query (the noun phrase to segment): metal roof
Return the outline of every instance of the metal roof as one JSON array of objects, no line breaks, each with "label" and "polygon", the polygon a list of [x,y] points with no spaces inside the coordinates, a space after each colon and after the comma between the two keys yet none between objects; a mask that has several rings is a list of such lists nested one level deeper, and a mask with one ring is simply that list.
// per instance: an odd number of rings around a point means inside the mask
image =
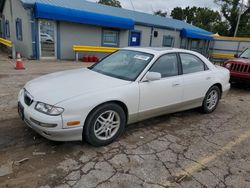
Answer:
[{"label": "metal roof", "polygon": [[32,5],[36,3],[42,3],[61,7],[74,9],[78,10],[89,11],[95,13],[104,14],[112,16],[116,16],[131,19],[135,21],[135,23],[149,26],[168,28],[179,30],[186,29],[190,29],[203,32],[207,32],[207,31],[189,24],[183,21],[177,20],[170,18],[166,18],[145,13],[134,11],[128,10],[126,9],[113,7],[95,3],[86,1],[87,0],[52,0],[21,0],[22,3],[26,5]]},{"label": "metal roof", "polygon": [[92,25],[104,27],[118,28],[121,29],[133,30],[135,24],[133,20],[131,19],[120,17],[103,14],[88,11],[72,9],[41,3],[35,3],[35,18],[39,18],[53,20],[70,22],[77,23]]}]

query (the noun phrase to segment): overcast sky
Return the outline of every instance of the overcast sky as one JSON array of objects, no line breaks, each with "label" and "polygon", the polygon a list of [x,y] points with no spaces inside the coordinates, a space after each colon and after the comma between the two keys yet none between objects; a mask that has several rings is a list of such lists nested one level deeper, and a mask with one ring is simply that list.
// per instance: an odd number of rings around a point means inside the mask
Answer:
[{"label": "overcast sky", "polygon": [[[213,9],[218,9],[218,7],[214,2],[214,0],[131,0],[134,6],[135,10],[144,12],[151,13],[154,11],[159,10],[167,11],[169,16],[172,9],[178,6],[183,8],[188,6],[207,7]],[[123,8],[129,9],[133,10],[130,0],[119,0],[121,3]],[[89,1],[95,2],[98,0],[90,0]]]}]

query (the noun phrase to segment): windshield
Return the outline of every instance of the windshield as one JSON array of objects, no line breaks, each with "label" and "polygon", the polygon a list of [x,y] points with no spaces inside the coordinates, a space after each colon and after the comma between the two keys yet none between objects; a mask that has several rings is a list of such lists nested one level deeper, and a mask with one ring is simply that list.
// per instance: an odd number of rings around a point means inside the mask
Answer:
[{"label": "windshield", "polygon": [[248,49],[244,51],[240,56],[240,58],[243,58],[250,59],[250,49]]},{"label": "windshield", "polygon": [[100,62],[91,67],[90,69],[97,72],[113,77],[125,80],[134,81],[144,69],[152,59],[154,55],[150,54],[136,51],[128,50],[120,50],[116,52],[107,57]]}]

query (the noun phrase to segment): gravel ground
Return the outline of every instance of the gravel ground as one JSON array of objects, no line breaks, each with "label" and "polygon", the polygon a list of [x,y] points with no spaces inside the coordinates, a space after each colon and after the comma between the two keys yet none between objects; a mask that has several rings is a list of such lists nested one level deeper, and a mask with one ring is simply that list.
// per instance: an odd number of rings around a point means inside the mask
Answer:
[{"label": "gravel ground", "polygon": [[29,128],[19,119],[16,108],[18,92],[28,80],[51,72],[88,66],[88,64],[72,62],[50,62],[26,61],[25,65],[26,69],[21,71],[14,70],[13,66],[4,55],[0,55],[0,183],[0,187],[42,187],[46,188],[53,187],[65,188],[70,187],[106,187],[110,188],[165,187],[227,187],[246,188],[250,186],[250,89],[244,86],[232,88],[227,97],[223,99],[215,112],[208,115],[201,114],[198,110],[192,110],[159,117],[128,126],[125,133],[117,142],[105,147],[96,148],[81,142],[54,142],[44,139]]}]

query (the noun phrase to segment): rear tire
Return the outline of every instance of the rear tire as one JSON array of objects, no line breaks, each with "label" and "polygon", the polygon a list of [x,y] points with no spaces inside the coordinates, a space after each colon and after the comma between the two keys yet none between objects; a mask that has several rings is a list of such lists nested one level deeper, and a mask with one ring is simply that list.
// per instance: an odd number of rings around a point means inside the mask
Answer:
[{"label": "rear tire", "polygon": [[217,107],[221,96],[221,92],[218,86],[212,86],[208,91],[206,94],[205,98],[204,99],[202,107],[202,111],[205,113],[212,113]]},{"label": "rear tire", "polygon": [[118,105],[114,103],[108,103],[98,107],[92,112],[91,113],[87,119],[83,130],[83,139],[90,144],[98,147],[107,145],[111,143],[119,137],[124,131],[126,123],[126,116],[124,110]]}]

